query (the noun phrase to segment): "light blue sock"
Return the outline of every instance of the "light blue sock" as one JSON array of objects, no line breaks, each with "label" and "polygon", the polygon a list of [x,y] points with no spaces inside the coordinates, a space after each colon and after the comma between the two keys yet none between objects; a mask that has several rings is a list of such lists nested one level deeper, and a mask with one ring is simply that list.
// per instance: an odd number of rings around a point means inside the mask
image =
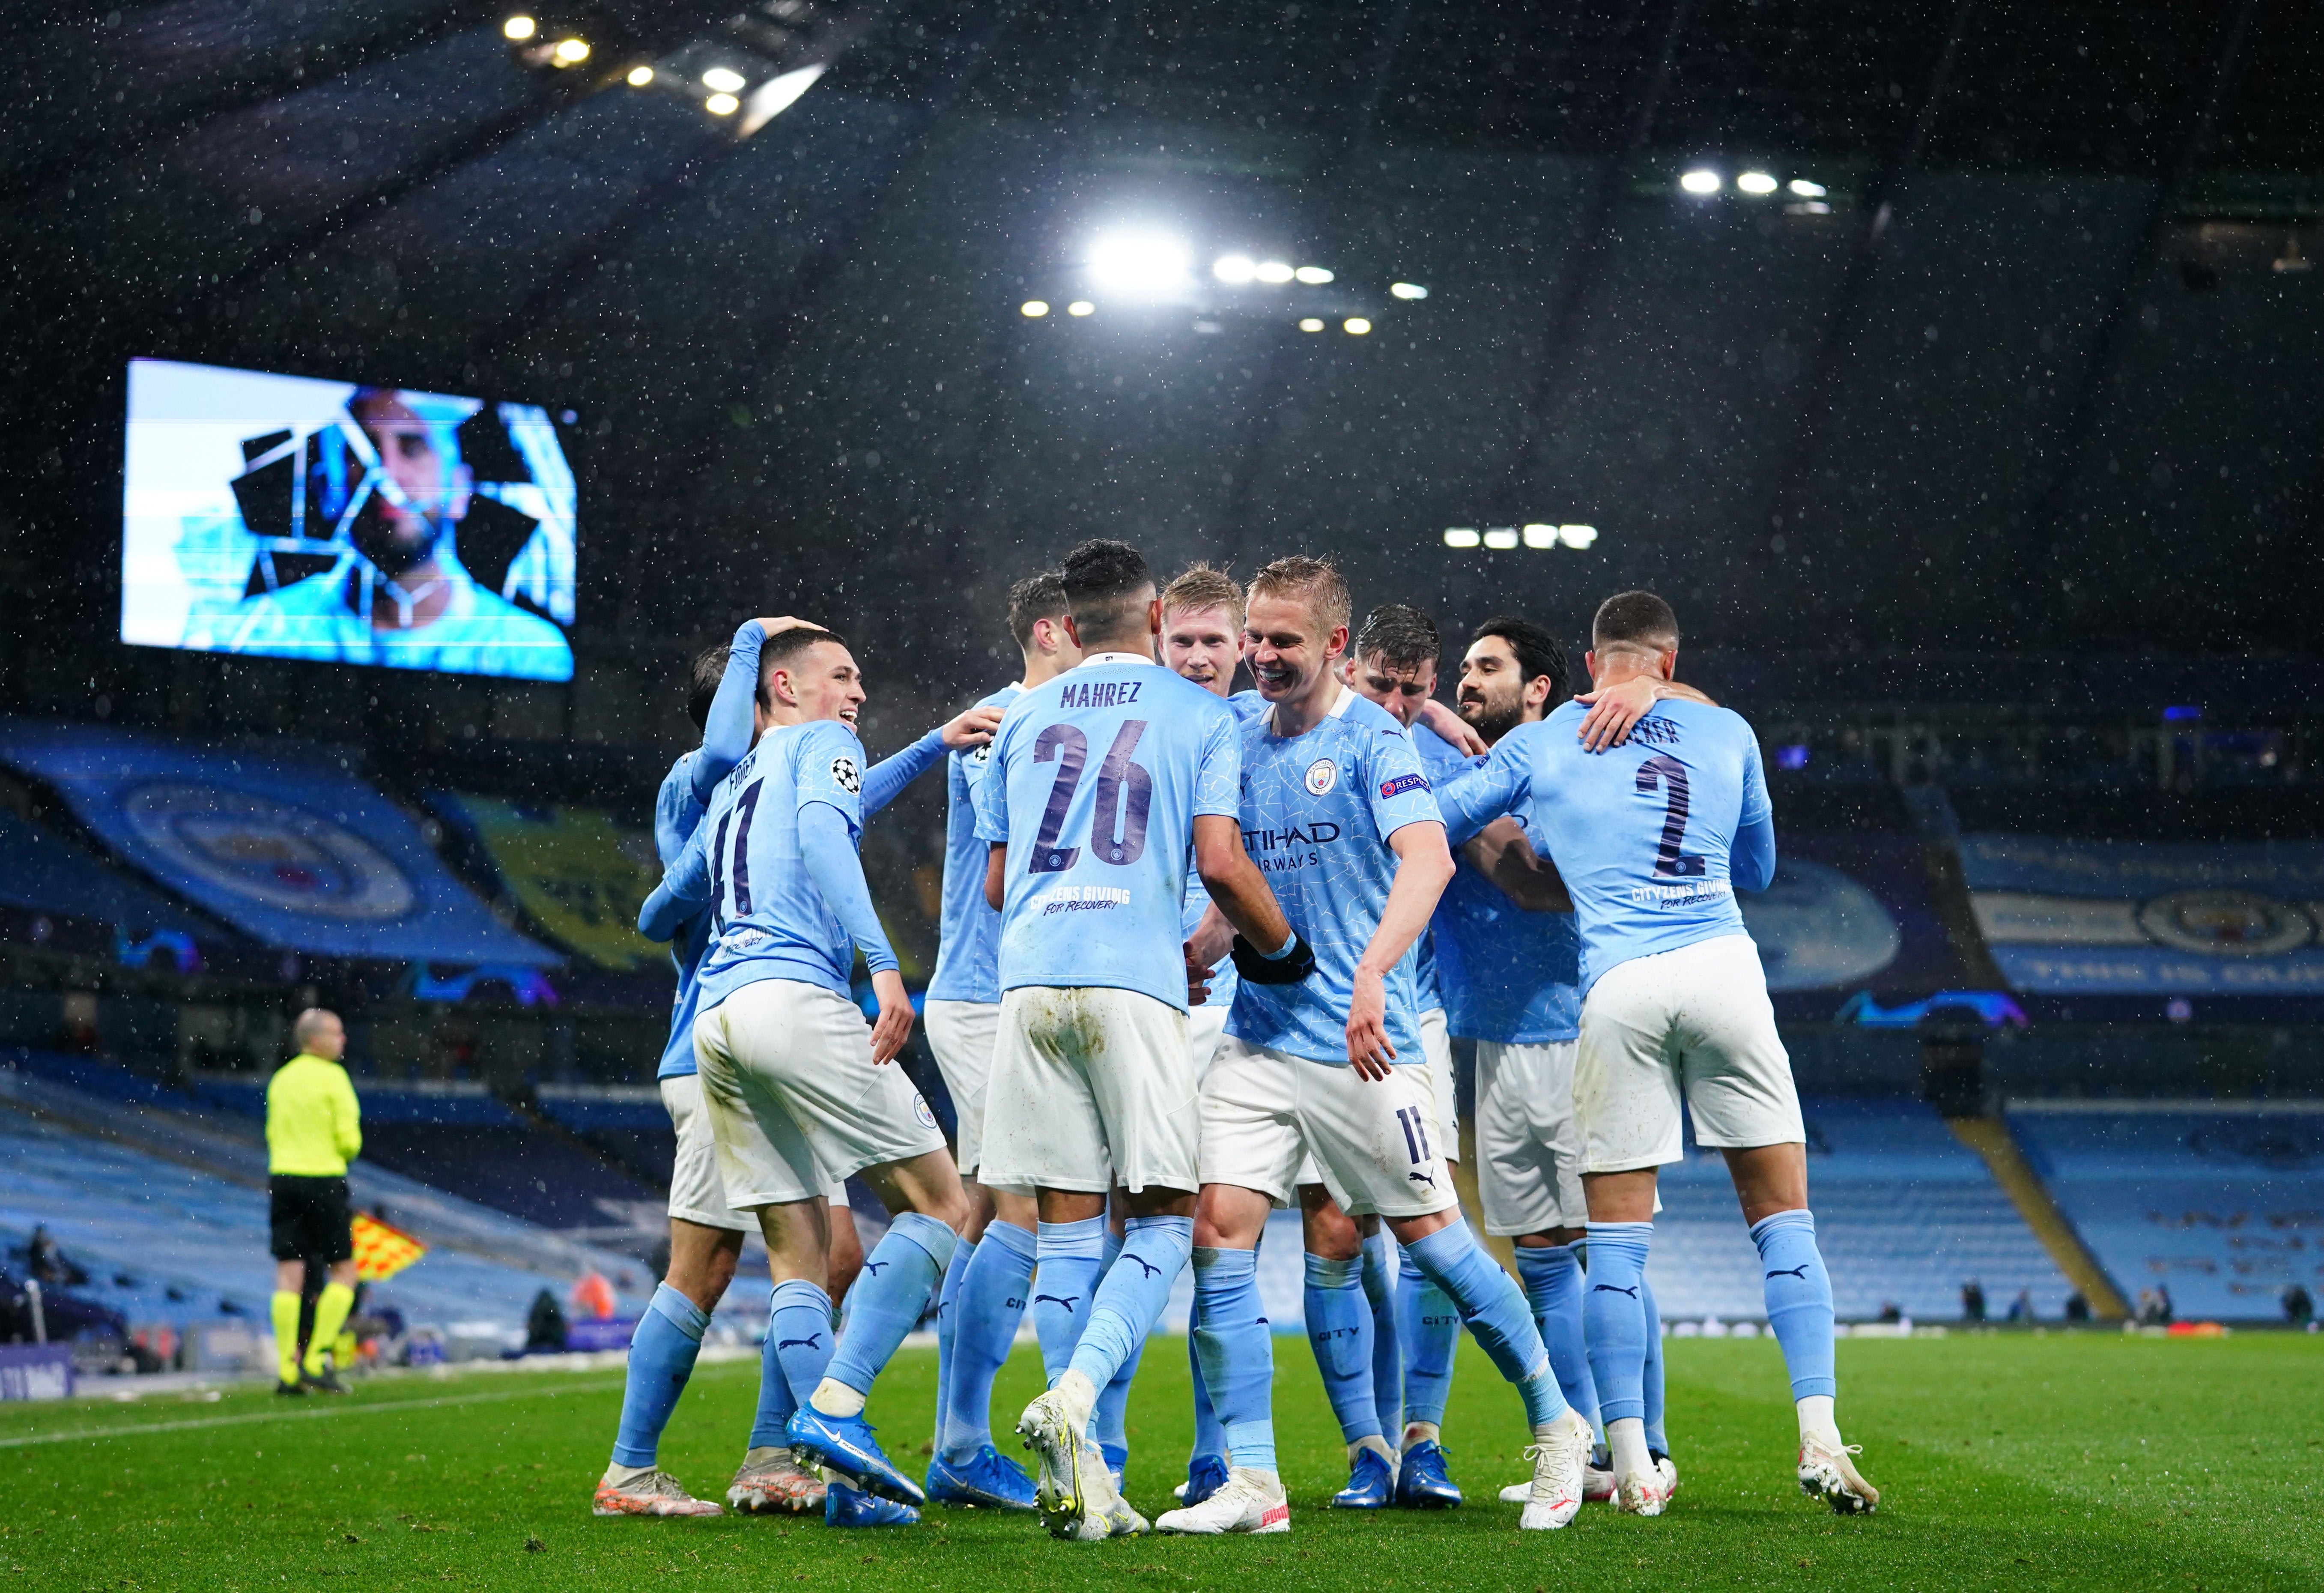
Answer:
[{"label": "light blue sock", "polygon": [[1558,1418],[1567,1408],[1523,1293],[1513,1280],[1479,1246],[1464,1218],[1456,1218],[1450,1225],[1406,1246],[1406,1253],[1421,1271],[1449,1295],[1480,1345],[1508,1381],[1517,1386],[1525,1405],[1528,1425],[1536,1429]]},{"label": "light blue sock", "polygon": [[851,1290],[848,1319],[826,1375],[867,1395],[877,1375],[926,1312],[934,1292],[957,1246],[957,1235],[946,1223],[918,1212],[896,1213],[889,1229],[866,1259],[862,1275]]},{"label": "light blue sock", "polygon": [[953,1353],[945,1394],[944,1459],[954,1464],[965,1464],[991,1441],[990,1410],[993,1384],[1009,1354],[1025,1311],[1034,1268],[1036,1240],[1033,1233],[997,1219],[988,1225],[962,1278],[956,1303]]},{"label": "light blue sock", "polygon": [[1582,1265],[1575,1248],[1570,1245],[1543,1247],[1520,1246],[1516,1248],[1517,1265],[1536,1324],[1567,1403],[1596,1423],[1598,1400],[1589,1366],[1582,1316]]},{"label": "light blue sock", "polygon": [[625,1467],[650,1467],[656,1463],[659,1439],[693,1370],[711,1316],[666,1283],[659,1285],[634,1334],[629,1351],[623,1402],[612,1459]]},{"label": "light blue sock", "polygon": [[1305,1327],[1332,1408],[1347,1443],[1380,1435],[1382,1431],[1372,1392],[1371,1315],[1362,1291],[1361,1259],[1333,1260],[1309,1252],[1304,1255]]},{"label": "light blue sock", "polygon": [[947,1424],[946,1403],[958,1320],[957,1300],[963,1280],[978,1246],[964,1240],[956,1245],[943,1276],[937,1297],[937,1357],[935,1443],[940,1449]]},{"label": "light blue sock", "polygon": [[1202,1311],[1199,1292],[1189,1314],[1189,1353],[1194,1411],[1194,1433],[1189,1460],[1207,1455],[1222,1457],[1226,1456],[1226,1440],[1209,1393],[1207,1382],[1203,1372],[1200,1342]]},{"label": "light blue sock", "polygon": [[1647,1333],[1643,1303],[1645,1267],[1652,1241],[1652,1222],[1605,1223],[1588,1224],[1588,1270],[1583,1301],[1585,1336],[1601,1420],[1606,1423],[1645,1416],[1643,1386]]},{"label": "light blue sock", "polygon": [[1277,1469],[1271,1415],[1272,1338],[1257,1288],[1255,1251],[1204,1248],[1193,1252],[1201,1324],[1194,1336],[1204,1375],[1215,1406],[1231,1464],[1272,1472]]},{"label": "light blue sock", "polygon": [[1765,1301],[1768,1322],[1783,1350],[1795,1400],[1812,1396],[1836,1397],[1836,1362],[1833,1325],[1834,1307],[1830,1278],[1815,1238],[1814,1218],[1806,1209],[1777,1212],[1752,1226],[1750,1233],[1763,1264]]},{"label": "light blue sock", "polygon": [[1402,1251],[1397,1283],[1397,1317],[1403,1357],[1403,1422],[1441,1424],[1447,1403],[1461,1329],[1461,1315],[1453,1301],[1421,1271],[1407,1251]]},{"label": "light blue sock", "polygon": [[1665,1394],[1661,1324],[1658,1310],[1652,1289],[1642,1281],[1641,1300],[1646,1346],[1646,1357],[1643,1370],[1644,1434],[1650,1452],[1666,1455],[1670,1453],[1665,1427]]},{"label": "light blue sock", "polygon": [[[1142,1357],[1144,1344],[1142,1340],[1116,1370],[1111,1379],[1101,1387],[1092,1417],[1090,1437],[1103,1449],[1127,1450],[1126,1410],[1130,1385]],[[1103,1286],[1103,1278],[1110,1276],[1125,1244],[1124,1236],[1114,1233],[1109,1225],[1103,1253],[1100,1288]]]},{"label": "light blue sock", "polygon": [[758,1408],[748,1447],[754,1449],[786,1444],[788,1420],[821,1381],[834,1355],[835,1334],[832,1325],[832,1303],[823,1289],[805,1280],[792,1279],[776,1284],[770,1295],[769,1329],[762,1350],[762,1369]]},{"label": "light blue sock", "polygon": [[1047,1383],[1052,1386],[1069,1366],[1084,1330],[1102,1273],[1106,1225],[1103,1215],[1071,1223],[1039,1222],[1037,1255],[1038,1263],[1031,1307]]},{"label": "light blue sock", "polygon": [[1392,1438],[1402,1431],[1402,1396],[1403,1360],[1397,1318],[1397,1286],[1392,1268],[1392,1239],[1384,1229],[1363,1239],[1361,1281],[1372,1322],[1372,1378],[1375,1412],[1384,1434]]},{"label": "light blue sock", "polygon": [[1096,1288],[1086,1327],[1069,1363],[1102,1391],[1138,1353],[1158,1318],[1192,1249],[1193,1218],[1165,1215],[1130,1218],[1120,1256]]}]

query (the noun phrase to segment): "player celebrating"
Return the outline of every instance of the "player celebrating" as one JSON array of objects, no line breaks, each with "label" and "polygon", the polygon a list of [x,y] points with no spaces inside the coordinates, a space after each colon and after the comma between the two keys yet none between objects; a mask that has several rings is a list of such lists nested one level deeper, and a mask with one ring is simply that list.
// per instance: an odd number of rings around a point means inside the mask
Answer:
[{"label": "player celebrating", "polygon": [[[1038,1502],[1051,1533],[1082,1542],[1143,1531],[1147,1524],[1121,1497],[1086,1430],[1098,1394],[1145,1341],[1190,1253],[1196,1176],[1194,1086],[1185,1035],[1186,983],[1179,940],[1186,860],[1191,854],[1221,912],[1296,977],[1305,956],[1242,847],[1235,816],[1239,766],[1233,716],[1222,702],[1156,663],[1161,604],[1143,558],[1120,542],[1092,541],[1074,549],[1061,569],[1081,664],[1012,701],[997,736],[980,810],[980,833],[991,845],[987,895],[1002,912],[1000,971],[1004,996],[982,1151],[988,1184],[1038,1191],[1039,1276],[1032,1308],[1051,1387],[1028,1406],[1017,1427],[1039,1459]],[[1101,1278],[1108,1190],[1120,1186],[1130,1216],[1120,1261]]]},{"label": "player celebrating", "polygon": [[[1536,1488],[1520,1520],[1528,1528],[1563,1527],[1579,1507],[1590,1427],[1564,1404],[1521,1294],[1475,1244],[1449,1189],[1431,1082],[1424,1072],[1407,953],[1453,869],[1428,784],[1400,725],[1339,681],[1333,665],[1347,645],[1348,592],[1337,571],[1323,561],[1297,557],[1270,563],[1251,582],[1244,653],[1269,711],[1243,727],[1243,825],[1316,965],[1305,985],[1274,983],[1264,958],[1238,956],[1243,983],[1202,1095],[1204,1176],[1195,1257],[1199,1353],[1231,1452],[1230,1479],[1205,1501],[1164,1514],[1161,1530],[1201,1533],[1287,1532],[1290,1514],[1276,1464],[1271,1412],[1272,1347],[1258,1299],[1254,1250],[1271,1205],[1287,1205],[1303,1155],[1312,1153],[1355,1217],[1378,1212],[1419,1266],[1450,1293],[1497,1365],[1520,1390],[1533,1431]],[[1189,959],[1206,963],[1226,926],[1207,918]]]},{"label": "player celebrating", "polygon": [[[890,1061],[908,1037],[913,1013],[868,893],[856,850],[865,809],[855,715],[865,695],[853,657],[833,633],[800,626],[770,638],[761,648],[760,682],[771,727],[719,786],[689,847],[642,909],[641,930],[659,940],[707,904],[720,930],[704,961],[695,1040],[705,1098],[729,1202],[756,1214],[775,1274],[761,1398],[762,1420],[791,1400],[784,1436],[855,1484],[830,1484],[825,1518],[836,1525],[915,1522],[923,1491],[886,1458],[862,1413],[869,1386],[927,1306],[966,1218],[965,1196],[933,1114]],[[825,1260],[829,1227],[825,1185],[860,1172],[895,1217],[865,1265],[844,1332],[834,1345]],[[881,1012],[869,1029],[848,996],[855,949],[863,950]]]},{"label": "player celebrating", "polygon": [[[1502,736],[1484,767],[1438,793],[1455,838],[1527,805],[1578,909],[1584,996],[1574,1075],[1574,1107],[1583,1161],[1590,1261],[1584,1311],[1590,1358],[1610,1445],[1620,1508],[1658,1514],[1668,1498],[1644,1438],[1642,1375],[1649,1332],[1641,1298],[1659,1166],[1683,1155],[1679,1094],[1683,1088],[1700,1144],[1722,1149],[1763,1264],[1767,1314],[1790,1370],[1801,1434],[1797,1475],[1802,1488],[1843,1513],[1872,1511],[1879,1495],[1856,1470],[1834,1422],[1833,1297],[1807,1206],[1803,1127],[1793,1078],[1733,889],[1764,889],[1775,872],[1775,834],[1757,744],[1748,724],[1730,711],[1685,700],[1658,702],[1620,745],[1594,755],[1582,745],[1583,709],[1571,704]],[[1623,592],[1599,607],[1588,665],[1600,690],[1640,679],[1670,680],[1679,635],[1670,605],[1649,592]]]},{"label": "player celebrating", "polygon": [[[928,1041],[955,1107],[957,1157],[972,1209],[967,1228],[946,1272],[939,1298],[937,1432],[927,1485],[928,1497],[941,1503],[1029,1510],[1036,1506],[1033,1480],[992,1446],[990,1424],[991,1389],[1014,1339],[1033,1277],[1038,1217],[1032,1199],[978,1183],[986,1098],[1001,1001],[998,970],[999,914],[984,898],[989,847],[976,837],[976,799],[989,764],[990,747],[954,753],[948,764],[948,802],[939,954],[924,1005]],[[1020,679],[982,699],[977,707],[998,712],[1023,692],[1078,664],[1080,652],[1066,632],[1065,588],[1054,571],[1019,579],[1008,593],[1008,622],[1023,660]]]}]

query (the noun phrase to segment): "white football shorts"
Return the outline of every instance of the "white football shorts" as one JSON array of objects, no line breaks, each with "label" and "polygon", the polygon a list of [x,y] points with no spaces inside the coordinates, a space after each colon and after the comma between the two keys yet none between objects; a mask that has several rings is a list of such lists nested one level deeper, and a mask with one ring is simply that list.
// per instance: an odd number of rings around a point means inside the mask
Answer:
[{"label": "white football shorts", "polygon": [[[1460,1159],[1458,1137],[1454,1067],[1450,1050],[1449,1027],[1445,1011],[1440,1007],[1420,1013],[1419,1024],[1425,1065],[1429,1071],[1437,1122],[1443,1134],[1440,1153],[1447,1162],[1457,1163]],[[1312,1152],[1304,1158],[1296,1180],[1299,1185],[1323,1184],[1335,1202],[1346,1209],[1342,1191],[1314,1161]]]},{"label": "white football shorts", "polygon": [[925,1003],[923,1014],[928,1043],[953,1102],[956,1119],[955,1158],[964,1178],[975,1178],[980,1163],[986,1099],[1001,1011],[1000,1004],[931,1000]]},{"label": "white football shorts", "polygon": [[1040,1188],[1097,1193],[1120,1184],[1130,1190],[1197,1190],[1198,1110],[1185,1013],[1144,993],[1118,988],[1021,986],[1004,994],[986,1107],[981,1180],[987,1187],[1028,1194]]},{"label": "white football shorts", "polygon": [[1582,1185],[1581,1142],[1573,1119],[1573,1081],[1577,1042],[1507,1043],[1476,1041],[1477,1096],[1475,1125],[1478,1179],[1488,1233],[1498,1236],[1533,1234],[1554,1228],[1583,1227],[1588,1219]]},{"label": "white football shorts", "polygon": [[1189,1008],[1186,1016],[1189,1052],[1197,1085],[1206,1072],[1215,1054],[1231,1009],[1231,1004],[1208,1003]]},{"label": "white football shorts", "polygon": [[1202,1088],[1202,1166],[1204,1181],[1234,1185],[1264,1193],[1277,1208],[1292,1204],[1306,1156],[1313,1155],[1317,1177],[1350,1216],[1416,1217],[1440,1211],[1456,1203],[1436,1116],[1434,1088],[1425,1063],[1397,1064],[1386,1080],[1366,1080],[1347,1065],[1331,1065],[1248,1043],[1231,1034],[1224,1037]]},{"label": "white football shorts", "polygon": [[1744,1148],[1804,1141],[1803,1121],[1786,1052],[1779,1037],[1756,946],[1748,936],[1736,933],[1620,963],[1598,979],[1584,1001],[1574,1070],[1574,1106],[1585,1172],[1621,1172],[1674,1162],[1683,1157],[1681,1093],[1692,1115],[1696,1142],[1706,1148]]},{"label": "white football shorts", "polygon": [[798,981],[770,979],[745,985],[696,1019],[695,1043],[705,1107],[710,1121],[728,1205],[739,1210],[812,1199],[866,1167],[902,1161],[944,1148],[945,1139],[934,1113],[897,1063],[872,1063],[870,1025],[852,1001],[823,987]]}]

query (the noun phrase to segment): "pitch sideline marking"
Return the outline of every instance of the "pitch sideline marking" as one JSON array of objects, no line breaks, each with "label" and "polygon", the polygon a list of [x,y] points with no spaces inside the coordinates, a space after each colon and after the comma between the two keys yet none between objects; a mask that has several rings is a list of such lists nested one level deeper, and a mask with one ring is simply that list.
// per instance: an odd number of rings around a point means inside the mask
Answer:
[{"label": "pitch sideline marking", "polygon": [[0,1437],[0,1449],[59,1442],[88,1440],[273,1422],[321,1420],[345,1416],[553,1397],[560,1394],[600,1392],[623,1386],[620,1381],[603,1381],[553,1389],[505,1390],[385,1403],[349,1404],[328,1410],[280,1411],[97,1428],[84,1428],[42,1434]]}]

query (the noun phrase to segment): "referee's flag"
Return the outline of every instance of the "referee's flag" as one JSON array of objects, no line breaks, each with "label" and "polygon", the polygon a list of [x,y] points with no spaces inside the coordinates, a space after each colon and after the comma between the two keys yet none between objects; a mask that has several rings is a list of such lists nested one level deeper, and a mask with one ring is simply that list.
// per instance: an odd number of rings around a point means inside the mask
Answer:
[{"label": "referee's flag", "polygon": [[425,1255],[428,1248],[410,1235],[367,1215],[356,1213],[352,1220],[352,1236],[358,1279],[373,1283],[388,1279]]}]

